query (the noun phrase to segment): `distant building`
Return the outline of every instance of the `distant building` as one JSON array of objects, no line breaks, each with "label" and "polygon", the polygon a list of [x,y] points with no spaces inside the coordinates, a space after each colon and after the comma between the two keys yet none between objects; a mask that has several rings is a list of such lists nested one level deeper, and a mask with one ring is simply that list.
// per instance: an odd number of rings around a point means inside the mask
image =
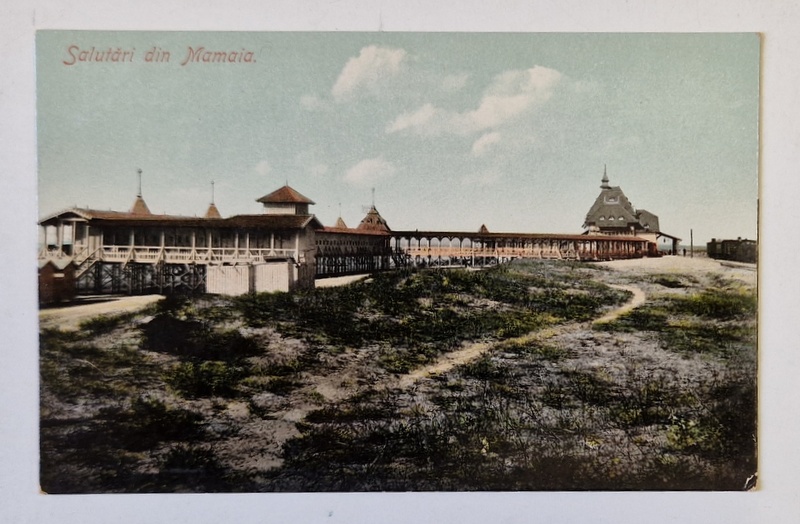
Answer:
[{"label": "distant building", "polygon": [[678,244],[681,239],[665,233],[661,231],[658,216],[644,209],[635,209],[619,186],[611,186],[605,168],[601,184],[601,191],[588,212],[583,226],[585,230],[584,234],[612,236],[616,235],[640,237],[651,243],[651,251],[665,251],[671,254],[677,254]]}]

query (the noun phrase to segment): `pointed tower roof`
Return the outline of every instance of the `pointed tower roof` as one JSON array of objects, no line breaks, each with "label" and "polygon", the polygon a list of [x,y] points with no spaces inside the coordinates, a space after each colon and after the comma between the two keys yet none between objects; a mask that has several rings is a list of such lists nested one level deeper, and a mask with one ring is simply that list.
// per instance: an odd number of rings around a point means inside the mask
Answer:
[{"label": "pointed tower roof", "polygon": [[257,202],[266,203],[295,203],[316,204],[312,200],[306,197],[287,185],[258,199]]},{"label": "pointed tower roof", "polygon": [[222,218],[220,213],[218,209],[215,204],[215,183],[212,179],[211,184],[211,202],[203,218]]},{"label": "pointed tower roof", "polygon": [[142,196],[142,168],[137,169],[138,183],[138,191],[136,199],[133,205],[130,210],[129,214],[140,215],[152,215]]},{"label": "pointed tower roof", "polygon": [[140,193],[136,198],[133,205],[130,210],[130,214],[139,215],[152,215],[147,205],[141,195]]},{"label": "pointed tower roof", "polygon": [[204,217],[205,218],[222,218],[222,217],[218,209],[214,203],[212,202],[209,206]]},{"label": "pointed tower roof", "polygon": [[389,232],[391,231],[385,219],[379,213],[374,205],[369,210],[367,214],[360,223],[357,229],[369,231]]},{"label": "pointed tower roof", "polygon": [[482,224],[478,231],[478,233],[483,234],[489,233],[489,231],[485,224]]},{"label": "pointed tower roof", "polygon": [[343,220],[341,216],[337,219],[337,220],[334,226],[336,228],[345,229],[349,228]]},{"label": "pointed tower roof", "polygon": [[587,226],[593,224],[603,228],[613,228],[615,229],[626,228],[632,223],[639,223],[636,215],[636,211],[619,186],[610,186],[606,170],[604,166],[604,175],[602,180],[601,191],[587,214],[584,225]]}]

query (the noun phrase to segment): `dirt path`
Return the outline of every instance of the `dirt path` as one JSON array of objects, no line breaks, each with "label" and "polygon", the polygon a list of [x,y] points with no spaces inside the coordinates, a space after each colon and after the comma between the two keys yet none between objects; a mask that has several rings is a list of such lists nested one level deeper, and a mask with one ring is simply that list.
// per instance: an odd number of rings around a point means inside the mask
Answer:
[{"label": "dirt path", "polygon": [[612,288],[633,293],[632,299],[622,306],[611,311],[600,318],[593,321],[592,323],[595,324],[609,322],[643,304],[646,300],[646,293],[640,288],[635,286],[607,284]]},{"label": "dirt path", "polygon": [[64,330],[73,330],[78,329],[81,322],[100,315],[113,315],[135,311],[143,308],[163,298],[161,295],[142,295],[108,299],[108,297],[104,297],[97,302],[93,303],[41,310],[39,314],[40,329],[47,328],[56,328]]},{"label": "dirt path", "polygon": [[[415,370],[399,378],[396,385],[401,388],[409,387],[422,378],[433,376],[446,372],[455,367],[469,362],[477,358],[493,347],[497,343],[477,342],[468,345],[462,349],[445,354],[434,363]],[[643,304],[646,300],[646,295],[643,290],[635,286],[609,284],[609,287],[633,293],[633,297],[625,304],[609,312],[600,318],[593,321],[592,324],[611,321],[623,314]],[[539,332],[532,332],[525,335],[511,339],[511,341],[519,343],[531,342],[539,337]],[[568,331],[582,325],[582,324],[571,323],[557,327],[556,332]]]}]

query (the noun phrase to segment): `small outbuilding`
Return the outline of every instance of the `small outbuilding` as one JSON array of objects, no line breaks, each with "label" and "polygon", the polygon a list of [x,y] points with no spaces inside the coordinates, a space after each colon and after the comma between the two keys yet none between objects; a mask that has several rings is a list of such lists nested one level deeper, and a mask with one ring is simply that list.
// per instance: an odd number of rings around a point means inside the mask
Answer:
[{"label": "small outbuilding", "polygon": [[39,299],[40,306],[69,301],[74,299],[76,290],[75,281],[75,266],[71,259],[63,258],[47,258],[39,261],[38,267]]}]

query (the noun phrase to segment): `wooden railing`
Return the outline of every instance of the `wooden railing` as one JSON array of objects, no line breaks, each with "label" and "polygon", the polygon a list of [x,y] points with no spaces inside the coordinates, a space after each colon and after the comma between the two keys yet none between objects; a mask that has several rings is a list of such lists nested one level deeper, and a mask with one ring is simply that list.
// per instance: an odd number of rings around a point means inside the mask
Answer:
[{"label": "wooden railing", "polygon": [[283,249],[203,248],[177,247],[129,246],[103,246],[98,255],[99,259],[105,262],[133,263],[198,263],[202,264],[215,263],[248,263],[283,258],[297,258],[298,254],[295,249]]}]

